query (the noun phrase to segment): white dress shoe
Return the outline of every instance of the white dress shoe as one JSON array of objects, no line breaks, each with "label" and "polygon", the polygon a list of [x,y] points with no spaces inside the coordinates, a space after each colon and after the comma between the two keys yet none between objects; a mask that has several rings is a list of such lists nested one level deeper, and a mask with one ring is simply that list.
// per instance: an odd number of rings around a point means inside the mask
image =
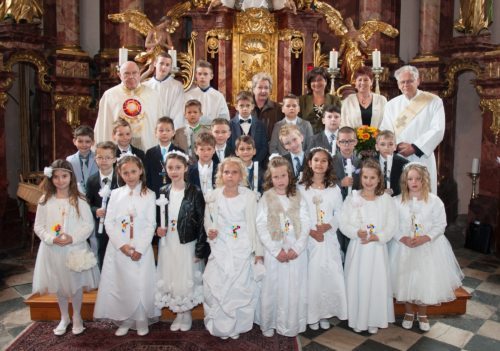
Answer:
[{"label": "white dress shoe", "polygon": [[309,327],[310,329],[315,331],[319,329],[319,323],[312,323],[314,324],[310,324]]},{"label": "white dress shoe", "polygon": [[115,333],[115,336],[123,336],[127,335],[128,332],[130,328],[127,326],[122,326],[118,328]]},{"label": "white dress shoe", "polygon": [[331,326],[329,321],[327,320],[329,319],[321,319],[319,323],[320,328],[326,330],[330,328],[330,326]]},{"label": "white dress shoe", "polygon": [[274,335],[274,329],[270,329],[266,331],[263,331],[263,335],[266,337],[273,337]]},{"label": "white dress shoe", "polygon": [[417,317],[419,325],[420,330],[426,332],[430,330],[430,324],[428,320],[424,322],[425,321],[421,321],[421,318],[423,318],[427,319],[427,317],[426,315],[422,316],[419,316],[417,313]]},{"label": "white dress shoe", "polygon": [[[405,316],[402,322],[402,327],[405,329],[412,329],[414,320],[414,314],[412,313],[405,313]],[[411,317],[411,320],[406,318]]]},{"label": "white dress shoe", "polygon": [[57,327],[54,330],[53,328],[53,333],[58,336],[61,336],[65,334],[70,323],[70,322],[65,320],[61,320]]},{"label": "white dress shoe", "polygon": [[377,334],[378,332],[378,327],[368,327],[368,332],[371,334]]},{"label": "white dress shoe", "polygon": [[231,339],[235,340],[239,339],[240,335],[238,334],[236,334],[231,336],[230,335]]}]

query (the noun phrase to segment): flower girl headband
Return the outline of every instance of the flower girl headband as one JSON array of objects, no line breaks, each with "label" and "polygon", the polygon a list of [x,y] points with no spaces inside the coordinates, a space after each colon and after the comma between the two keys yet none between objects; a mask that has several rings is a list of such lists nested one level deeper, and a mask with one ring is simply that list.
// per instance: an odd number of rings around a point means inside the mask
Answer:
[{"label": "flower girl headband", "polygon": [[184,158],[187,161],[185,162],[189,162],[189,157],[184,153],[178,150],[174,150],[166,153],[166,155],[167,159],[169,155],[174,154]]},{"label": "flower girl headband", "polygon": [[58,170],[66,171],[67,172],[71,173],[73,172],[69,169],[65,168],[54,168],[50,166],[46,167],[44,167],[44,171],[43,172],[46,177],[50,179],[51,177],[52,179],[53,171]]}]

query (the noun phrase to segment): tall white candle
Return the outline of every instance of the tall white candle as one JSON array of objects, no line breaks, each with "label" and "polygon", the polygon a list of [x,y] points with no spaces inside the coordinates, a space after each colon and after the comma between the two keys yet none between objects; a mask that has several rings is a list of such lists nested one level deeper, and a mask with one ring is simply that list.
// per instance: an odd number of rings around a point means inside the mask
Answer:
[{"label": "tall white candle", "polygon": [[473,158],[472,162],[472,166],[471,173],[479,173],[479,159],[477,158]]},{"label": "tall white candle", "polygon": [[123,48],[119,48],[119,67],[123,66],[121,65],[128,61],[128,49],[121,47]]},{"label": "tall white candle", "polygon": [[254,191],[258,191],[258,174],[259,168],[257,160],[256,162],[253,162],[253,187]]},{"label": "tall white candle", "polygon": [[329,68],[332,69],[336,69],[338,66],[338,52],[334,49],[331,50],[329,54]]},{"label": "tall white candle", "polygon": [[381,68],[381,52],[376,49],[372,52],[372,56],[373,68]]},{"label": "tall white candle", "polygon": [[170,49],[169,51],[168,49],[168,53],[172,58],[172,67],[175,68],[177,67],[177,53],[175,49]]},{"label": "tall white candle", "polygon": [[[100,189],[99,194],[100,195],[102,199],[101,208],[106,211],[107,206],[107,202],[109,197],[111,193],[111,188],[110,190],[111,184],[109,183]],[[99,221],[98,233],[101,234],[103,233],[104,225],[104,217],[101,217]]]}]

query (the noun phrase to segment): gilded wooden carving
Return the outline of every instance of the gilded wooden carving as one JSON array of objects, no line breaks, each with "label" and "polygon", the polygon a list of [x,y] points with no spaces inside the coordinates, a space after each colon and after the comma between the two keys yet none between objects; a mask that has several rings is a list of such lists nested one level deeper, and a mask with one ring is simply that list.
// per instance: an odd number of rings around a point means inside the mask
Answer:
[{"label": "gilded wooden carving", "polygon": [[451,97],[455,93],[456,87],[455,88],[457,74],[462,71],[471,70],[478,76],[481,74],[482,70],[478,63],[470,60],[456,60],[450,64],[445,73],[445,79],[448,84],[448,88],[440,95],[444,98]]},{"label": "gilded wooden carving", "polygon": [[75,95],[67,95],[55,94],[54,99],[56,104],[55,107],[56,110],[60,110],[62,109],[66,110],[66,122],[74,129],[80,125],[79,112],[79,108],[89,108],[91,101],[91,96]]},{"label": "gilded wooden carving", "polygon": [[480,106],[484,109],[486,109],[492,112],[493,116],[492,125],[491,123],[490,129],[494,135],[495,137],[495,144],[498,144],[498,139],[500,135],[500,99],[481,99],[480,104]]}]

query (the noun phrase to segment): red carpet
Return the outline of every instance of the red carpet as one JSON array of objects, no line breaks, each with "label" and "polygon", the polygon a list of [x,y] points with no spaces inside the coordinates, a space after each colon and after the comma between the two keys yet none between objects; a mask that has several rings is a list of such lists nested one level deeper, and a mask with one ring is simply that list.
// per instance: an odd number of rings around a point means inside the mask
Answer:
[{"label": "red carpet", "polygon": [[209,334],[201,321],[194,321],[192,330],[188,332],[173,332],[169,331],[170,323],[160,322],[150,326],[150,333],[144,337],[138,337],[135,331],[130,331],[126,337],[118,337],[114,336],[116,325],[106,322],[85,322],[86,330],[82,335],[74,336],[70,331],[61,337],[54,336],[52,330],[57,326],[57,322],[36,322],[22,333],[6,350],[11,351],[29,350],[38,351],[49,350],[53,351],[84,350],[102,351],[107,350],[119,351],[126,350],[185,351],[203,351],[207,350],[222,351],[251,351],[270,350],[282,351],[299,350],[297,343],[297,338],[292,338],[275,335],[271,338],[267,338],[262,335],[259,327],[255,325],[251,331],[241,335],[238,340],[222,340]]}]

